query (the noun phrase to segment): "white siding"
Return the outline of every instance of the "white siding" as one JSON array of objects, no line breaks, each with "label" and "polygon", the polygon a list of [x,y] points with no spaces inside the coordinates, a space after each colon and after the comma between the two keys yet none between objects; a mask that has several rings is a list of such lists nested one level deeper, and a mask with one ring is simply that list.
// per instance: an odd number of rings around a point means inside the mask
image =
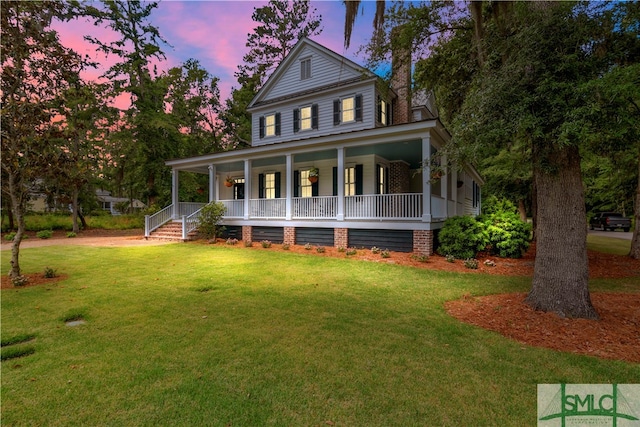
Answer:
[{"label": "white siding", "polygon": [[[277,98],[349,80],[363,75],[359,71],[323,53],[311,46],[306,45],[291,62],[289,68],[283,71],[279,79],[266,93],[262,94],[261,102],[267,101]],[[311,58],[311,78],[303,80],[300,77],[300,59]]]},{"label": "white siding", "polygon": [[[341,91],[336,91],[317,97],[296,98],[286,103],[281,103],[276,106],[265,106],[254,111],[252,115],[252,147],[326,135],[366,129],[375,127],[376,106],[375,83],[371,82],[365,86],[361,86],[357,89],[352,88]],[[333,124],[333,101],[343,96],[362,94],[363,98],[363,121],[336,125]],[[317,130],[307,130],[294,133],[293,128],[293,109],[312,104],[318,104],[319,121]],[[260,138],[259,129],[259,118],[265,115],[279,112],[281,116],[281,134],[277,136]]]}]

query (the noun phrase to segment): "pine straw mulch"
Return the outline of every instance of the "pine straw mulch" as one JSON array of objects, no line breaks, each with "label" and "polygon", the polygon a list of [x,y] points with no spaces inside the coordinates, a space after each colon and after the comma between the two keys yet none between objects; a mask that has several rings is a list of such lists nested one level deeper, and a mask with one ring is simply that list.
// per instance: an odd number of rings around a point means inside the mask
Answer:
[{"label": "pine straw mulch", "polygon": [[[449,314],[464,322],[488,329],[525,344],[608,359],[622,360],[640,364],[640,293],[609,293],[591,292],[593,304],[601,320],[572,319],[562,318],[554,314],[535,311],[524,303],[525,293],[500,294],[477,297],[466,296],[459,300],[446,302],[445,308]],[[479,274],[532,277],[536,250],[535,243],[521,259],[501,259],[484,254],[479,257],[478,270],[467,269],[462,261],[447,262],[444,257],[433,255],[425,263],[410,254],[392,252],[388,259],[364,249],[358,250],[356,255],[348,257],[376,262],[413,266],[421,268],[470,274]],[[588,251],[590,278],[638,278],[638,291],[640,291],[640,260],[634,260],[629,257]],[[318,253],[314,246],[310,251],[299,245],[292,245],[288,251],[316,256],[347,258],[345,252],[338,252],[336,248],[326,247],[324,253]],[[28,275],[28,286],[52,284],[67,277],[62,275],[52,279],[45,279],[42,273]],[[273,245],[269,249],[262,248],[260,242],[255,242],[249,250],[259,250],[282,251],[282,245]],[[2,289],[15,288],[3,273],[2,278]],[[484,265],[485,260],[495,261],[495,266]],[[201,240],[191,244],[207,244]],[[223,240],[216,244],[224,244]]]}]

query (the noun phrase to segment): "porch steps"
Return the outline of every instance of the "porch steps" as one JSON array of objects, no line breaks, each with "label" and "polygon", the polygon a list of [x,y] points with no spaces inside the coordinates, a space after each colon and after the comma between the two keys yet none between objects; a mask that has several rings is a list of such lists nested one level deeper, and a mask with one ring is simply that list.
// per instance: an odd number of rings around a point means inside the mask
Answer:
[{"label": "porch steps", "polygon": [[[176,221],[170,221],[165,224],[159,228],[155,230],[150,233],[149,239],[167,240],[178,241],[184,241],[182,238],[182,222]],[[186,240],[195,240],[198,236],[198,232],[199,231],[195,230],[189,233]]]}]

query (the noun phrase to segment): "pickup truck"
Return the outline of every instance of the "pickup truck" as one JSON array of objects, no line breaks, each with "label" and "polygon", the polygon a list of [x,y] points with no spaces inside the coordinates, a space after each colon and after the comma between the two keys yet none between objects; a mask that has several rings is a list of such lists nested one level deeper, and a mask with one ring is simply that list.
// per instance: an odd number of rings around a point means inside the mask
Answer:
[{"label": "pickup truck", "polygon": [[618,228],[622,228],[625,232],[629,232],[631,225],[631,219],[623,217],[621,213],[607,212],[602,212],[595,215],[590,221],[590,229],[593,230],[596,228],[600,228],[605,231],[610,230],[614,230]]}]

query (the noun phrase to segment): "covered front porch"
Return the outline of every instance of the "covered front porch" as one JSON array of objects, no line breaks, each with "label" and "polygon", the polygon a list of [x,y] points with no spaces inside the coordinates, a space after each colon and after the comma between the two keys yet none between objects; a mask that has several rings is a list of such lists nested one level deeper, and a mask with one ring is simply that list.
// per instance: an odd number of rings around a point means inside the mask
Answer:
[{"label": "covered front porch", "polygon": [[419,122],[395,127],[360,132],[356,135],[337,135],[220,153],[194,158],[166,162],[172,169],[172,204],[145,221],[145,236],[168,221],[182,221],[184,239],[197,225],[198,210],[205,204],[179,200],[180,174],[184,172],[208,174],[208,202],[220,202],[227,208],[222,223],[228,226],[252,226],[354,228],[397,230],[432,230],[440,227],[445,218],[466,213],[466,195],[470,190],[470,177],[452,167],[443,168],[445,174],[434,176],[430,173],[430,158],[441,146],[443,137],[434,122]]}]

